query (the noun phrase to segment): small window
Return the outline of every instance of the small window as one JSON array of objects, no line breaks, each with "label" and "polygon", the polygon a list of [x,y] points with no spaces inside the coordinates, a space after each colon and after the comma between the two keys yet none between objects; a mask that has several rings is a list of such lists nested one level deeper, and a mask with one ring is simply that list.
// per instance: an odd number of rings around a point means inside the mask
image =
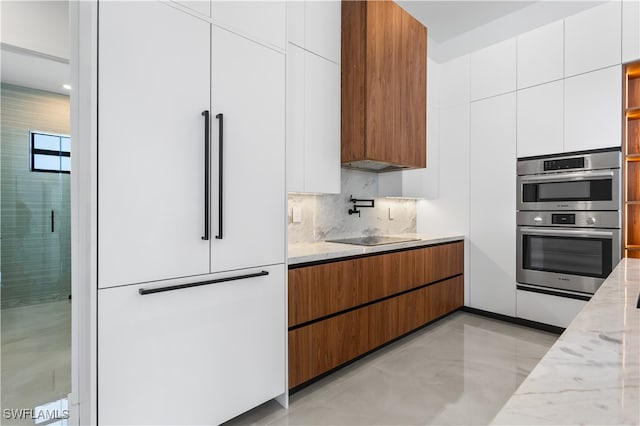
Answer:
[{"label": "small window", "polygon": [[30,142],[31,153],[30,157],[31,161],[30,171],[66,173],[70,173],[70,136],[51,134],[31,131],[30,134],[31,144]]}]

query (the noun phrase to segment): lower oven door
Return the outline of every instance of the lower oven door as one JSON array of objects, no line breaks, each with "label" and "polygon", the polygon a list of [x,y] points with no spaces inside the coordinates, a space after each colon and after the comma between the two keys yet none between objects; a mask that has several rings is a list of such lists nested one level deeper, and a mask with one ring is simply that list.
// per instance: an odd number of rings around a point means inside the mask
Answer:
[{"label": "lower oven door", "polygon": [[517,282],[558,289],[593,294],[609,274],[620,259],[620,229],[580,229],[528,227],[520,226],[517,232],[517,256],[518,262],[516,274]]}]

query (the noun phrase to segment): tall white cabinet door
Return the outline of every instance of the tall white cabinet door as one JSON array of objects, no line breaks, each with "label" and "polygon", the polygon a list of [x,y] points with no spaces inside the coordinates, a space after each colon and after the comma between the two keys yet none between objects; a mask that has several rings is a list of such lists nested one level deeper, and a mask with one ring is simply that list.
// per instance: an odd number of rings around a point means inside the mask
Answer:
[{"label": "tall white cabinet door", "polygon": [[308,52],[305,53],[305,191],[309,192],[330,193],[340,193],[340,65]]},{"label": "tall white cabinet door", "polygon": [[565,19],[565,77],[587,72],[621,63],[621,1],[610,1],[603,4],[574,15]]},{"label": "tall white cabinet door", "polygon": [[564,88],[563,80],[561,80],[517,91],[517,157],[524,157],[540,155],[554,154],[563,152],[564,124],[563,118],[564,110],[563,106]]},{"label": "tall white cabinet door", "polygon": [[621,65],[608,68],[565,79],[565,137],[564,147],[566,152],[620,146],[621,142],[621,119],[622,102],[621,98],[622,76]]},{"label": "tall white cabinet door", "polygon": [[516,94],[513,93],[471,103],[470,124],[470,305],[475,308],[515,317],[516,283],[515,277],[516,261],[515,251],[516,237],[515,230],[516,178]]},{"label": "tall white cabinet door", "polygon": [[304,1],[305,13],[305,43],[304,47],[308,50],[317,54],[336,63],[341,63],[341,1],[336,0],[316,1]]},{"label": "tall white cabinet door", "polygon": [[267,271],[267,275],[142,295],[139,290],[162,287],[156,283],[99,290],[98,303],[98,333],[100,340],[98,347],[98,423],[104,425],[219,424],[285,392],[285,324],[284,265],[216,275],[208,279],[221,279]]},{"label": "tall white cabinet door", "polygon": [[636,1],[622,1],[622,63],[632,62],[640,59],[640,2]]},{"label": "tall white cabinet door", "polygon": [[163,3],[149,2],[101,2],[99,16],[99,45],[98,162],[99,166],[98,237],[99,287],[104,287],[209,273],[209,242],[201,240],[204,230],[204,110],[209,110],[210,64],[210,24]]},{"label": "tall white cabinet door", "polygon": [[286,1],[275,1],[271,0],[263,1],[212,1],[212,17],[215,24],[256,41],[275,47],[284,51],[286,47]]},{"label": "tall white cabinet door", "polygon": [[564,22],[560,20],[517,36],[517,85],[518,89],[524,88],[539,84],[561,79],[564,77]]},{"label": "tall white cabinet door", "polygon": [[212,272],[229,270],[260,265],[283,263],[285,259],[286,186],[285,179],[285,56],[261,45],[222,29],[213,26],[212,33],[212,109],[214,119],[212,157],[213,170],[212,225],[213,233],[220,232],[218,228],[218,151],[219,119],[215,120],[216,114],[223,114],[223,214],[222,239],[211,238],[211,256]]},{"label": "tall white cabinet door", "polygon": [[210,17],[211,15],[211,1],[205,0],[172,0],[176,3],[182,5],[195,11],[205,16]]}]

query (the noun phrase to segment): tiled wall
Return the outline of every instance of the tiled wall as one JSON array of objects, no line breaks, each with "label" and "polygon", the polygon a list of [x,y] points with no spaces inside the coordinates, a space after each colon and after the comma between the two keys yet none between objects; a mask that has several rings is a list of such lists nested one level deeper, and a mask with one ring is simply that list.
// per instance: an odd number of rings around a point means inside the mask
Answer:
[{"label": "tiled wall", "polygon": [[[52,93],[3,84],[1,88],[1,186],[0,208],[1,212],[1,276],[0,299],[2,308],[69,298],[71,284],[70,273],[71,250],[70,241],[70,191],[68,174],[29,172],[29,131],[34,130],[62,134],[70,134],[69,97]],[[51,232],[51,209],[55,210],[55,232]]]},{"label": "tiled wall", "polygon": [[[290,244],[315,242],[330,239],[372,235],[384,235],[410,233],[416,233],[416,200],[409,199],[376,198],[378,191],[378,174],[342,169],[341,174],[341,194],[327,195],[289,194],[288,201],[288,240]],[[348,210],[354,205],[348,201],[351,195],[355,198],[375,199],[375,208],[361,208],[361,215],[349,215]],[[292,210],[295,206],[302,210],[302,219],[300,223],[292,223]],[[389,220],[389,209],[391,209],[393,220]]]}]

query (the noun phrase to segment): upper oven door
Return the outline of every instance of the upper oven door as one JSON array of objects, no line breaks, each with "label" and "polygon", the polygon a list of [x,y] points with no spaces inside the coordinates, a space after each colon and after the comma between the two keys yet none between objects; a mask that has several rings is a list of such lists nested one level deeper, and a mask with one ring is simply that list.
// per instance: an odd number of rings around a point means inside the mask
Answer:
[{"label": "upper oven door", "polygon": [[552,173],[541,175],[531,175],[517,176],[518,189],[517,210],[620,210],[620,169],[609,169],[607,170]]},{"label": "upper oven door", "polygon": [[517,232],[517,255],[518,263],[516,273],[518,282],[587,293],[593,293],[610,273],[620,258],[620,231],[616,229],[586,229],[544,228],[519,226]]}]

